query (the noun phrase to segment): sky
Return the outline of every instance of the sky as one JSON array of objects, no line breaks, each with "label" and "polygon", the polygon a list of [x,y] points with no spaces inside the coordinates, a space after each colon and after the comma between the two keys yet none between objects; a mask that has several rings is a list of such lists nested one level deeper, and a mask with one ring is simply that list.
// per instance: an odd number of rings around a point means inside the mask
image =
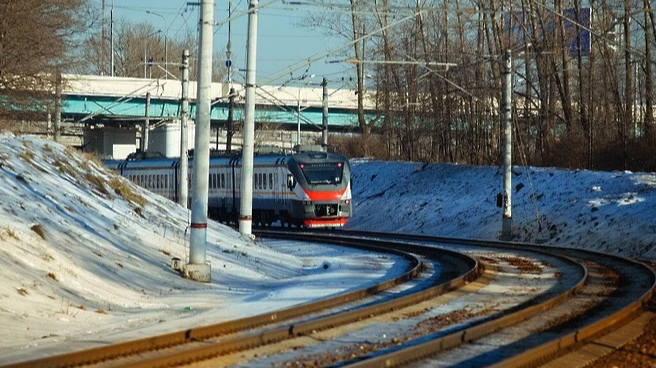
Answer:
[{"label": "sky", "polygon": [[[299,26],[304,20],[303,14],[309,11],[316,11],[316,7],[292,7],[279,1],[269,4],[269,1],[259,1],[261,8],[258,18],[257,81],[262,84],[281,84],[287,81],[290,77],[299,78],[305,74],[309,76],[315,74],[314,82],[320,83],[323,76],[329,77],[329,81],[341,82],[342,78],[355,77],[355,65],[343,63],[326,63],[327,60],[344,59],[335,56],[313,62],[311,66],[293,70],[293,74],[289,74],[289,68],[311,57],[325,54],[342,45],[344,41],[325,36],[320,30]],[[198,1],[176,0],[146,0],[137,2],[128,0],[105,0],[105,17],[109,20],[110,9],[113,1],[115,19],[124,18],[134,22],[150,22],[156,30],[166,27],[167,38],[174,39],[180,37],[187,31],[197,32],[199,7],[186,5]],[[246,68],[247,15],[234,19],[231,23],[231,47],[234,78],[235,82],[245,82],[245,72],[238,70]],[[214,55],[220,55],[225,58],[228,40],[228,23],[214,27]],[[215,0],[214,22],[224,22],[228,17],[228,1]],[[234,16],[244,13],[248,7],[248,0],[235,0],[230,7]],[[102,0],[89,0],[93,4],[101,8]],[[269,83],[264,83],[274,76],[282,76]]]},{"label": "sky", "polygon": [[[125,182],[127,186],[147,203],[142,207],[119,196],[109,185],[117,177],[95,161],[55,143],[32,136],[17,136],[3,132],[0,137],[0,323],[0,365],[93,346],[99,343],[116,342],[190,328],[209,321],[220,322],[274,310],[367,286],[402,271],[396,258],[328,245],[302,244],[284,240],[246,239],[230,228],[210,221],[208,231],[207,260],[211,265],[211,283],[203,284],[184,279],[169,267],[172,257],[187,260],[189,212],[174,203]],[[514,167],[513,182],[513,224],[516,240],[588,248],[656,262],[656,174]],[[496,240],[501,230],[501,211],[496,206],[496,193],[501,189],[502,171],[498,167],[377,161],[352,158],[354,214],[345,228]]]}]

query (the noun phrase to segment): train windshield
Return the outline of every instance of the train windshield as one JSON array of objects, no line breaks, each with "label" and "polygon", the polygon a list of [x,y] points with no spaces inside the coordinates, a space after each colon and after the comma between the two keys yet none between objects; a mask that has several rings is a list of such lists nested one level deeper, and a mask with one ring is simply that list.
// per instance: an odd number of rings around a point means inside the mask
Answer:
[{"label": "train windshield", "polygon": [[342,182],[343,168],[343,162],[338,162],[336,163],[306,164],[298,164],[302,171],[308,184],[338,184]]}]

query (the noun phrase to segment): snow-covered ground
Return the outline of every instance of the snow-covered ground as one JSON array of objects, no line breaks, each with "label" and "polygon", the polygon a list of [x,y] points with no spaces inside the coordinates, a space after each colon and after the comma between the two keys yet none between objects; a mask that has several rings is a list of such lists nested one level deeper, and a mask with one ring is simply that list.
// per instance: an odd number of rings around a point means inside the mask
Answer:
[{"label": "snow-covered ground", "polygon": [[[395,259],[326,245],[300,246],[286,241],[249,241],[224,225],[209,223],[207,258],[212,268],[212,282],[206,285],[181,278],[168,266],[172,257],[185,258],[188,251],[188,212],[175,204],[131,185],[124,187],[134,192],[137,198],[130,202],[112,188],[118,185],[113,176],[98,163],[50,141],[27,136],[0,135],[0,325],[0,364],[85,347],[91,341],[106,343],[262,313],[373,283],[391,270]],[[574,171],[516,167],[513,179],[513,224],[517,240],[583,247],[656,261],[656,175],[642,173]],[[352,161],[355,213],[347,228],[495,239],[501,230],[501,210],[496,207],[496,194],[502,190],[500,168],[458,165],[385,162],[357,159]],[[142,198],[146,205],[135,204]]]},{"label": "snow-covered ground", "polygon": [[[207,257],[212,269],[212,283],[204,284],[184,279],[170,268],[171,259],[176,256],[184,261],[188,252],[188,211],[174,203],[130,184],[112,173],[97,162],[55,143],[31,137],[16,137],[0,133],[0,326],[0,364],[80,349],[86,347],[148,336],[263,313],[373,284],[380,279],[402,273],[404,269],[392,268],[400,258],[325,245],[300,246],[288,241],[250,241],[226,226],[210,221],[208,232]],[[135,193],[133,202],[128,201],[129,190]]]},{"label": "snow-covered ground", "polygon": [[[512,181],[512,214],[513,234],[518,241],[587,248],[631,257],[656,260],[656,173],[606,172],[527,167],[514,167]],[[503,168],[448,164],[431,164],[396,162],[385,162],[357,159],[352,161],[355,214],[348,224],[348,228],[469,238],[498,239],[502,229],[502,209],[497,207],[497,194],[503,191]]]}]

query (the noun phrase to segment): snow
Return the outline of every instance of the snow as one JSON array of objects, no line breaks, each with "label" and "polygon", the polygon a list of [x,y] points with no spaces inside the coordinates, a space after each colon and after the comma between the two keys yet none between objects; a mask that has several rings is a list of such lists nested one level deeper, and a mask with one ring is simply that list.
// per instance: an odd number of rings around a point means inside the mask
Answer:
[{"label": "snow", "polygon": [[[146,202],[143,207],[122,197],[111,188],[115,176],[94,160],[55,143],[32,136],[0,135],[0,324],[0,364],[136,338],[249,316],[363,287],[402,271],[393,265],[400,259],[328,245],[300,244],[291,241],[243,238],[229,227],[209,222],[207,256],[212,269],[212,283],[204,284],[184,279],[169,266],[173,256],[186,261],[189,245],[189,212],[176,204],[127,183],[127,187]],[[587,248],[656,261],[656,190],[656,174],[514,167],[513,184],[513,227],[516,240]],[[346,228],[486,239],[498,239],[501,227],[501,209],[496,207],[496,195],[502,191],[502,170],[497,167],[482,167],[452,164],[431,164],[353,159],[354,213]]]},{"label": "snow", "polygon": [[143,207],[126,200],[109,186],[117,177],[97,162],[55,143],[28,136],[17,137],[0,134],[0,278],[0,364],[91,347],[95,344],[124,341],[262,313],[371,285],[382,279],[400,274],[405,270],[393,265],[406,261],[400,258],[333,246],[268,240],[255,242],[218,223],[209,222],[207,256],[212,268],[211,283],[200,283],[183,278],[170,267],[171,258],[177,257],[185,262],[189,249],[188,238],[189,212],[176,204],[135,186],[128,185],[146,203]]},{"label": "snow", "polygon": [[[527,167],[513,167],[512,184],[512,226],[516,241],[586,248],[636,258],[656,260],[656,173],[613,172]],[[355,214],[348,224],[350,228],[464,238],[499,239],[502,225],[502,209],[497,207],[496,196],[503,191],[503,169],[496,167],[486,167],[452,164],[429,164],[402,162],[384,162],[362,159],[352,160]]]}]

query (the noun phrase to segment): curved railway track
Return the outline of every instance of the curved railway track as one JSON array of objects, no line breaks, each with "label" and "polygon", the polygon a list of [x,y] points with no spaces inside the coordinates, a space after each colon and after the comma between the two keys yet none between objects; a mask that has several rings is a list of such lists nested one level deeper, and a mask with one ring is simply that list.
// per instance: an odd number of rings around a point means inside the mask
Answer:
[{"label": "curved railway track", "polygon": [[311,303],[253,317],[64,355],[8,365],[3,367],[167,367],[171,366],[210,367],[232,366],[259,367],[285,366],[298,367],[334,366],[373,367],[411,366],[416,367],[458,367],[481,366],[506,367],[535,366],[582,346],[591,339],[627,320],[652,297],[656,277],[651,269],[641,263],[615,256],[568,248],[525,246],[511,243],[344,231],[330,232],[294,232],[262,231],[260,236],[289,238],[338,244],[400,254],[413,265],[402,276],[368,288]]}]

